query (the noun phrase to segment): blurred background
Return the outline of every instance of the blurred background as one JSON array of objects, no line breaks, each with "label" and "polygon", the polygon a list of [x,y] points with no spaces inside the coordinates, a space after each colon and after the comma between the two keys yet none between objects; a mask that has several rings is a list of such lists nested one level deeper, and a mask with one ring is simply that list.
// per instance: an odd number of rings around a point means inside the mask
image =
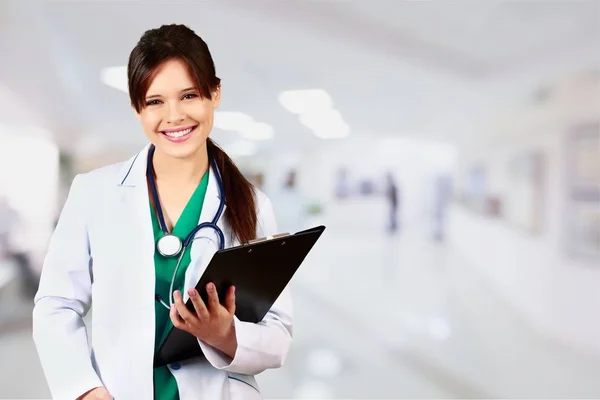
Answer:
[{"label": "blurred background", "polygon": [[131,157],[145,145],[145,137],[128,102],[125,68],[127,56],[145,30],[169,23],[185,23],[209,43],[222,84],[222,100],[212,137],[229,152],[250,180],[272,197],[281,231],[295,231],[321,223],[328,229],[291,283],[295,305],[295,342],[285,367],[257,377],[266,399],[533,398],[600,398],[600,55],[600,1],[250,1],[190,2],[1,0],[0,7],[0,365],[0,398],[41,399],[50,397],[31,337],[31,309],[47,244],[74,174]]}]

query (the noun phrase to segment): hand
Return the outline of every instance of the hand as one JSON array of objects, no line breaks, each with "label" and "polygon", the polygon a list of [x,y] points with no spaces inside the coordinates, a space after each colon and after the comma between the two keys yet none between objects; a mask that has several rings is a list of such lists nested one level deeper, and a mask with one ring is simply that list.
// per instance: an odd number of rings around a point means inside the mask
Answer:
[{"label": "hand", "polygon": [[85,394],[78,398],[78,400],[113,400],[113,398],[107,390],[103,387],[97,387],[85,393]]},{"label": "hand", "polygon": [[174,292],[175,303],[171,308],[170,317],[175,327],[188,332],[208,344],[220,350],[232,358],[234,357],[237,345],[233,320],[235,312],[235,289],[232,285],[227,292],[224,306],[220,304],[217,291],[213,283],[209,283],[206,287],[208,295],[208,308],[205,304],[198,292],[194,289],[190,289],[188,293],[194,306],[195,312],[188,309],[184,303],[181,293],[178,290]]}]

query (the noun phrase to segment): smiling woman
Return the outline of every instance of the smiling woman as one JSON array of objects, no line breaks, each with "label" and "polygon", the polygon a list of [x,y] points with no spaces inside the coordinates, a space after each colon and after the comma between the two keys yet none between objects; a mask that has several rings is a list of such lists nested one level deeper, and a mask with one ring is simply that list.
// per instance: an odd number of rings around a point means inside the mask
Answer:
[{"label": "smiling woman", "polygon": [[[291,300],[286,289],[260,324],[243,322],[235,318],[235,287],[230,287],[224,298],[219,298],[213,285],[207,285],[208,299],[206,305],[193,287],[216,251],[278,233],[270,200],[246,180],[228,155],[209,138],[220,101],[220,83],[207,44],[190,29],[182,25],[167,25],[145,32],[131,53],[128,66],[128,82],[131,104],[150,143],[130,160],[79,175],[75,179],[52,238],[35,299],[33,335],[53,399],[162,399],[256,399],[261,397],[254,376],[268,368],[277,368],[282,365],[291,344]],[[153,356],[173,326],[197,337],[203,356],[162,367],[153,367]],[[90,359],[82,318],[93,302],[95,308],[92,329],[93,355]],[[196,312],[189,311],[184,304],[190,298]]]}]

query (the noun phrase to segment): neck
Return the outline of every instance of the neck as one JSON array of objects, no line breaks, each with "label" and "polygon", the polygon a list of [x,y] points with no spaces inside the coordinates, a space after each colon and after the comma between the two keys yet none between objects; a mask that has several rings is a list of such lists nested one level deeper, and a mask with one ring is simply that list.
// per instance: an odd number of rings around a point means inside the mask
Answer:
[{"label": "neck", "polygon": [[197,185],[205,174],[209,167],[208,153],[205,145],[199,151],[186,158],[178,158],[169,156],[156,148],[153,157],[153,165],[157,181],[169,184],[181,185],[192,184]]}]

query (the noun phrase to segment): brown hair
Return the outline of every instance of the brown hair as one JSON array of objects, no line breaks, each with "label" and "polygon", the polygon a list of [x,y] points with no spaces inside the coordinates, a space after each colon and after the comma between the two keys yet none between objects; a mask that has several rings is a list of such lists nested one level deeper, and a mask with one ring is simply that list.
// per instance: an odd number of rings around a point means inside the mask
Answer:
[{"label": "brown hair", "polygon": [[[131,104],[139,113],[145,106],[145,99],[146,93],[158,67],[163,63],[172,59],[182,60],[187,66],[201,96],[205,98],[211,98],[213,93],[221,83],[220,79],[216,76],[214,63],[207,45],[194,31],[184,25],[170,24],[146,31],[130,54],[128,65],[128,85]],[[214,159],[221,175],[224,188],[227,208],[224,215],[232,230],[232,234],[242,243],[248,242],[256,237],[257,219],[253,186],[243,175],[231,159],[215,142],[208,138],[207,143],[208,155]]]}]

